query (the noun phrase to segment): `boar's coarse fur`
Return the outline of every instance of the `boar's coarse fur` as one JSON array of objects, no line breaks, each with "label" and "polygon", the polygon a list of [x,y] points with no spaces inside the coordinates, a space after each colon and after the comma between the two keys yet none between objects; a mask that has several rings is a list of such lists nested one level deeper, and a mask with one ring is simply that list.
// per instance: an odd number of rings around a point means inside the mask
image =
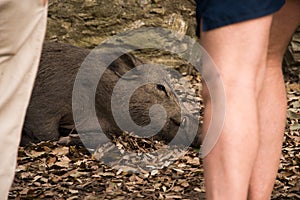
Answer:
[{"label": "boar's coarse fur", "polygon": [[[75,128],[72,111],[72,94],[75,78],[81,64],[90,52],[89,50],[65,44],[53,42],[48,42],[44,44],[39,68],[29,105],[27,111],[24,125],[22,135],[21,145],[26,145],[32,142],[34,143],[49,140],[53,141],[58,140],[61,136],[65,136]],[[130,102],[130,113],[133,121],[137,124],[143,126],[147,125],[150,121],[148,109],[154,104],[159,104],[163,106],[167,113],[167,120],[165,125],[161,131],[155,135],[155,139],[161,139],[167,142],[171,141],[175,135],[181,122],[181,109],[177,99],[167,84],[166,85],[156,84],[148,84],[140,87],[133,93]],[[120,134],[123,130],[120,130],[114,121],[111,110],[111,96],[114,86],[123,74],[137,66],[143,63],[131,54],[124,54],[112,63],[106,70],[99,82],[96,93],[95,106],[96,111],[99,122],[103,131],[110,139],[112,135]],[[187,111],[185,114],[188,118],[190,124],[198,127],[198,121],[194,119]],[[199,143],[199,133],[194,140],[193,145],[198,147]],[[188,133],[179,137],[182,139],[189,137]],[[93,130],[93,124],[89,129]]]}]

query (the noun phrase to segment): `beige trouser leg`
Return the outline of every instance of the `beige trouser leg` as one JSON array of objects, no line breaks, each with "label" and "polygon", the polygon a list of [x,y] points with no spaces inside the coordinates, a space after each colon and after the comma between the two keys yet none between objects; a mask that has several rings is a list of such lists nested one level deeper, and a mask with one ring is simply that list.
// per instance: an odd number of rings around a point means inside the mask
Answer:
[{"label": "beige trouser leg", "polygon": [[16,165],[17,150],[19,144],[21,131],[27,106],[28,104],[37,70],[43,41],[45,32],[47,15],[47,6],[43,5],[43,0],[0,0],[0,200],[7,199],[9,190],[14,177],[14,173]]}]

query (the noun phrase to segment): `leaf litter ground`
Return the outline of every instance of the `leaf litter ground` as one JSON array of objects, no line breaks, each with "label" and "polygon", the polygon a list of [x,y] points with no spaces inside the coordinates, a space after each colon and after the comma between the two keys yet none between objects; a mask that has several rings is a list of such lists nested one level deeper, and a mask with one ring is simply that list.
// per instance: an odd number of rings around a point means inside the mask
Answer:
[{"label": "leaf litter ground", "polygon": [[[92,155],[84,148],[80,146],[64,146],[60,145],[55,142],[43,142],[38,144],[19,148],[18,164],[15,179],[9,195],[9,199],[124,199],[204,199],[205,190],[203,176],[203,168],[196,150],[190,148],[187,153],[167,166],[166,161],[172,159],[170,154],[167,160],[160,160],[162,167],[164,163],[167,167],[160,169],[147,170],[140,168],[139,172],[134,171],[134,166],[125,163],[122,168],[113,168],[101,162],[97,161],[97,154]],[[300,100],[299,67],[294,67],[287,68],[286,75],[286,83],[288,99],[288,116],[282,153],[280,166],[273,193],[272,199],[300,199],[300,171],[299,167],[300,159]],[[164,148],[164,144],[160,142],[145,139],[141,141],[124,134],[121,138],[116,138],[114,141],[116,145],[124,149],[129,149],[140,152],[145,152],[151,149],[157,149]],[[152,163],[147,163],[149,167]]]}]

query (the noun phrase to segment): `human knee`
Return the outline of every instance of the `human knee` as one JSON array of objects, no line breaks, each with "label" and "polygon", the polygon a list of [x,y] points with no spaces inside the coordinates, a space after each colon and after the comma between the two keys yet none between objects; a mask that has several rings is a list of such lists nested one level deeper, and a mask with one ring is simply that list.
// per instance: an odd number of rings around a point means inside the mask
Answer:
[{"label": "human knee", "polygon": [[267,67],[273,67],[277,65],[281,65],[284,55],[285,52],[287,47],[286,44],[280,44],[280,42],[278,42],[275,44],[270,41],[267,54]]}]

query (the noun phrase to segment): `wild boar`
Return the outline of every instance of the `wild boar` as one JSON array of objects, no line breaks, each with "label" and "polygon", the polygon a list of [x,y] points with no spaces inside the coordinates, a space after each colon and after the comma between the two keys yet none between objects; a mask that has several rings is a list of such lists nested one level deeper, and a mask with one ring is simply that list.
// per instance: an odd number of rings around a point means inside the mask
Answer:
[{"label": "wild boar", "polygon": [[[66,44],[51,42],[46,42],[43,47],[40,64],[29,105],[27,110],[22,135],[21,145],[26,145],[32,142],[34,143],[49,140],[53,141],[58,140],[61,136],[65,136],[72,132],[76,131],[73,118],[72,101],[72,93],[76,76],[81,65],[90,52],[90,50],[85,49]],[[189,128],[198,129],[199,121],[180,105],[177,98],[169,84],[159,83],[150,83],[137,88],[130,98],[129,112],[132,119],[138,126],[145,126],[150,123],[149,110],[152,105],[158,104],[164,107],[167,115],[165,124],[161,130],[152,137],[169,142],[173,139],[179,129],[180,124],[184,123],[184,127],[189,126],[178,138],[178,143],[186,140],[194,146],[199,146],[200,127],[195,138],[190,135]],[[131,54],[125,54],[112,62],[105,70],[98,84],[95,96],[95,109],[99,123],[105,135],[110,139],[113,135],[117,135],[124,131],[131,131],[129,130],[121,130],[116,123],[111,108],[111,100],[114,87],[118,81],[127,72],[144,63]],[[133,81],[139,78],[139,72],[123,79],[123,81]],[[92,131],[96,125],[91,123],[86,131]],[[114,105],[117,110],[119,105]]]}]

